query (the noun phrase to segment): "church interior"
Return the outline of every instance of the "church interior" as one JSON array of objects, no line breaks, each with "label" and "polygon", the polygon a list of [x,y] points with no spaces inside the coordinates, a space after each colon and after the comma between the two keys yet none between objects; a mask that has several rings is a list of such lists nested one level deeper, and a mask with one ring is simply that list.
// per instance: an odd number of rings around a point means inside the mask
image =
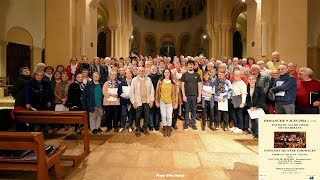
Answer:
[{"label": "church interior", "polygon": [[[128,57],[130,51],[140,55],[156,57],[158,55],[164,56],[172,51],[177,56],[204,56],[208,58],[220,59],[236,57],[240,58],[253,57],[258,61],[269,62],[272,52],[277,51],[281,54],[281,60],[296,63],[298,67],[309,67],[313,69],[316,78],[320,79],[320,0],[315,0],[0,0],[0,75],[11,85],[16,79],[20,67],[27,65],[32,73],[39,62],[53,67],[69,64],[70,58],[75,57],[79,60],[85,55],[91,63],[95,57]],[[62,179],[211,179],[215,180],[234,179],[258,179],[258,142],[248,136],[219,131],[182,131],[183,121],[178,120],[177,125],[179,129],[174,131],[171,138],[164,138],[160,132],[154,131],[148,136],[138,138],[126,131],[122,133],[104,132],[98,135],[89,134],[90,144],[90,153],[76,168],[68,161],[61,161]],[[45,135],[45,143],[67,145],[66,155],[77,155],[83,150],[83,137],[73,132],[60,131],[55,134]],[[0,171],[0,179],[36,179],[36,173],[32,172]],[[13,107],[14,101],[5,88],[0,87],[0,109]],[[50,178],[53,178],[53,172],[49,171]]]}]

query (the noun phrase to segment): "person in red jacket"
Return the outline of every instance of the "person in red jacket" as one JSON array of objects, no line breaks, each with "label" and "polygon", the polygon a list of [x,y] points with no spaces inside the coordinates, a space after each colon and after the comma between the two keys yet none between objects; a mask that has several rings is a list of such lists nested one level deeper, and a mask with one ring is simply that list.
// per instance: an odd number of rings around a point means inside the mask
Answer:
[{"label": "person in red jacket", "polygon": [[311,92],[316,93],[320,93],[320,81],[313,79],[310,78],[313,72],[310,68],[303,67],[299,69],[299,78],[300,78],[297,82],[296,107],[296,111],[295,109],[296,114],[319,114],[320,98],[314,100],[314,101],[310,102],[310,94]]},{"label": "person in red jacket", "polygon": [[74,81],[75,75],[79,73],[80,64],[77,62],[77,58],[76,57],[72,57],[70,61],[70,63],[67,67],[66,70],[67,74],[68,72],[69,80]]}]

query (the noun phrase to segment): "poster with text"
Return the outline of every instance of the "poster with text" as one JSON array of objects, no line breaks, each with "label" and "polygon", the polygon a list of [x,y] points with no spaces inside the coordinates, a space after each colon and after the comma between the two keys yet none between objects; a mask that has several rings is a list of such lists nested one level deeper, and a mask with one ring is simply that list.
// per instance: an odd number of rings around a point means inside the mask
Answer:
[{"label": "poster with text", "polygon": [[320,180],[320,115],[265,115],[260,117],[259,122],[259,180],[276,180],[280,179],[297,180]]}]

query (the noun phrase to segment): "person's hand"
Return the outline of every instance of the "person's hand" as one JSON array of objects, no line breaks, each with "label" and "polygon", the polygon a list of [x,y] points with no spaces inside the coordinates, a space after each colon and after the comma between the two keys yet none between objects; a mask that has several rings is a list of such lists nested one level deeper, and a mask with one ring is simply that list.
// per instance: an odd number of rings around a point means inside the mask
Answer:
[{"label": "person's hand", "polygon": [[26,108],[28,111],[31,107],[31,104],[26,104]]},{"label": "person's hand", "polygon": [[227,100],[224,98],[223,97],[222,102],[225,102]]},{"label": "person's hand", "polygon": [[152,100],[149,104],[150,108],[152,108],[154,103]]},{"label": "person's hand", "polygon": [[133,104],[134,109],[137,109],[137,103],[136,102],[134,103]]},{"label": "person's hand", "polygon": [[112,97],[117,98],[119,96],[116,94],[111,94]]},{"label": "person's hand", "polygon": [[51,106],[51,102],[47,102],[47,107],[49,108]]},{"label": "person's hand", "polygon": [[243,108],[245,104],[243,103],[241,103],[239,107],[242,108]]},{"label": "person's hand", "polygon": [[130,99],[129,95],[128,95],[124,97],[127,99]]},{"label": "person's hand", "polygon": [[179,108],[178,107],[178,105],[176,105],[172,108],[175,109]]},{"label": "person's hand", "polygon": [[183,96],[183,101],[186,102],[187,102],[187,97],[185,96]]},{"label": "person's hand", "polygon": [[201,96],[198,96],[197,99],[197,103],[200,103],[201,101]]},{"label": "person's hand", "polygon": [[218,100],[217,98],[218,102],[222,102],[223,98],[219,97],[218,96]]},{"label": "person's hand", "polygon": [[159,102],[158,104],[157,102],[156,105],[159,109],[160,105]]},{"label": "person's hand", "polygon": [[313,104],[313,106],[320,106],[320,101],[315,101]]},{"label": "person's hand", "polygon": [[251,112],[252,111],[256,109],[253,107],[250,108]]}]

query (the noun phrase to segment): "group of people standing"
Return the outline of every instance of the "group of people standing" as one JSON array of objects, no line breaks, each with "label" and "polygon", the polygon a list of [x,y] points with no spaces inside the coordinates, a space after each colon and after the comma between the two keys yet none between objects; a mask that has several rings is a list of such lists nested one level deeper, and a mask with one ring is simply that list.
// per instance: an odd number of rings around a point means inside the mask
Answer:
[{"label": "group of people standing", "polygon": [[[220,60],[208,59],[204,57],[176,57],[171,61],[170,57],[150,57],[137,56],[117,59],[113,58],[94,58],[91,65],[86,57],[82,57],[82,63],[78,63],[77,59],[73,57],[67,67],[60,65],[55,68],[41,63],[37,65],[35,72],[31,75],[28,67],[22,67],[18,78],[13,87],[13,95],[15,99],[15,107],[37,110],[59,110],[67,108],[71,111],[84,110],[88,111],[89,115],[90,128],[93,134],[101,133],[101,121],[104,114],[106,118],[106,132],[122,132],[127,128],[129,132],[133,132],[133,122],[135,122],[135,134],[138,138],[142,134],[149,135],[149,131],[160,130],[160,120],[162,124],[164,137],[171,137],[173,129],[177,129],[177,118],[183,120],[183,129],[187,131],[190,126],[193,130],[198,131],[196,123],[198,106],[202,108],[201,128],[204,132],[207,127],[215,131],[220,130],[220,122],[223,121],[223,130],[238,133],[246,132],[258,140],[258,118],[250,118],[248,111],[262,110],[266,113],[285,113],[289,114],[300,113],[319,113],[319,98],[311,104],[305,96],[311,93],[320,93],[320,83],[310,78],[312,72],[311,68],[301,67],[297,73],[295,64],[282,62],[278,52],[273,52],[271,61],[265,64],[262,60],[256,63],[253,57],[241,60],[237,58]],[[60,129],[59,125],[53,125],[52,132]],[[76,133],[81,133],[80,126],[75,126]],[[65,124],[65,130],[69,130],[69,125]],[[232,127],[229,123],[230,118],[233,123]],[[44,131],[47,127],[40,127]]]}]

